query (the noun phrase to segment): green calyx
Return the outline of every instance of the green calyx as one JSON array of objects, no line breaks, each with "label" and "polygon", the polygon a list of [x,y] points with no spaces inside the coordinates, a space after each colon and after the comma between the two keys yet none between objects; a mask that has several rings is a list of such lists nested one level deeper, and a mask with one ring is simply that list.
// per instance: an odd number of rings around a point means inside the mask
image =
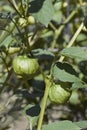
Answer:
[{"label": "green calyx", "polygon": [[13,61],[13,68],[15,73],[19,76],[25,78],[32,79],[37,73],[39,69],[39,65],[37,59],[33,58],[28,58],[28,57],[24,55],[25,56],[20,56],[16,57]]}]

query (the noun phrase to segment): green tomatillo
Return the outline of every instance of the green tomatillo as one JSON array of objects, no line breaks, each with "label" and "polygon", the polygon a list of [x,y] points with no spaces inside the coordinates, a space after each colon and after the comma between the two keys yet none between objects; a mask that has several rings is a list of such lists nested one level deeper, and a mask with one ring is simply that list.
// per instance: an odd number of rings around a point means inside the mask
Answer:
[{"label": "green tomatillo", "polygon": [[49,97],[51,101],[57,104],[62,104],[66,103],[69,99],[71,94],[68,90],[66,90],[59,85],[55,84],[53,84],[50,89],[49,92]]},{"label": "green tomatillo", "polygon": [[18,76],[23,78],[32,79],[37,73],[39,69],[39,65],[37,59],[33,58],[29,58],[25,55],[23,56],[16,56],[18,57],[14,58],[13,63],[13,67],[14,71]]},{"label": "green tomatillo", "polygon": [[19,18],[18,21],[18,25],[23,28],[27,26],[27,20],[24,18]]},{"label": "green tomatillo", "polygon": [[35,24],[35,18],[32,16],[28,16],[27,20],[29,25],[31,25]]},{"label": "green tomatillo", "polygon": [[71,96],[69,100],[69,103],[73,105],[77,105],[81,103],[80,98],[80,92],[76,91],[78,90],[73,90]]}]

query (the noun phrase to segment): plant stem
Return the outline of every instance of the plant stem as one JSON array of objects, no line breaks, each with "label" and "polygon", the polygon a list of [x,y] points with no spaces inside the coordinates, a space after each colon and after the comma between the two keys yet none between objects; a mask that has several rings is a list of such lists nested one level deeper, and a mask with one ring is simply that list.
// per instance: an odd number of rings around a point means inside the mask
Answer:
[{"label": "plant stem", "polygon": [[17,15],[18,13],[21,18],[21,15],[19,11],[18,7],[15,1],[16,0],[9,1],[11,0],[8,0],[8,1],[16,12],[17,12]]},{"label": "plant stem", "polygon": [[12,0],[14,6],[17,11],[18,11],[18,7],[15,1],[16,0]]},{"label": "plant stem", "polygon": [[[48,80],[47,77],[45,80],[46,86],[44,94],[42,101],[41,108],[41,110],[38,123],[37,130],[41,130],[42,125],[43,121],[44,115],[45,110],[47,101],[49,90],[51,86],[51,82],[49,78]],[[61,28],[55,31],[56,35],[54,39],[54,41],[57,39],[63,29],[65,25],[63,25],[60,27]],[[73,11],[69,17],[65,22],[66,24],[76,13],[76,11]],[[74,39],[72,39],[72,43],[71,41],[69,46],[71,46]],[[54,43],[52,47],[54,48],[55,44]]]},{"label": "plant stem", "polygon": [[31,49],[28,37],[28,31],[26,26],[25,28],[25,35],[24,39],[26,47],[27,47],[27,53],[29,50],[29,54],[30,53],[32,57],[34,57],[32,52]]},{"label": "plant stem", "polygon": [[56,27],[50,22],[49,24],[51,28],[55,31],[56,31]]},{"label": "plant stem", "polygon": [[55,31],[54,40],[53,40],[51,49],[53,49],[55,47],[56,41],[64,28],[67,23],[74,17],[77,12],[77,10],[74,10],[65,21],[63,25],[62,25],[57,29]]},{"label": "plant stem", "polygon": [[83,1],[82,0],[78,0],[81,6],[83,5]]},{"label": "plant stem", "polygon": [[46,76],[41,67],[39,65],[39,69],[43,77],[43,78],[45,82],[45,78]]},{"label": "plant stem", "polygon": [[43,121],[44,115],[45,110],[47,101],[49,90],[51,86],[51,82],[50,79],[46,78],[45,80],[46,86],[44,94],[42,101],[41,108],[41,110],[38,123],[37,130],[41,130],[42,125]]},{"label": "plant stem", "polygon": [[[77,37],[81,31],[84,26],[83,22],[82,22],[78,29],[70,41],[66,48],[68,48],[72,46],[74,44]],[[59,60],[61,62],[64,60],[65,56],[61,56]]]}]

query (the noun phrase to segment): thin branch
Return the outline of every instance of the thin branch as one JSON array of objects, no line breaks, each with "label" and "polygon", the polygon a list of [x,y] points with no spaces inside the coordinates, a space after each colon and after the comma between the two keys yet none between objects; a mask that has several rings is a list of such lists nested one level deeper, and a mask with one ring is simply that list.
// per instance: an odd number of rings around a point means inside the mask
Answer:
[{"label": "thin branch", "polygon": [[[84,26],[83,21],[80,26],[70,41],[66,48],[68,48],[72,46],[74,44],[77,37],[83,28]],[[61,62],[64,60],[65,56],[61,56],[59,60]]]}]

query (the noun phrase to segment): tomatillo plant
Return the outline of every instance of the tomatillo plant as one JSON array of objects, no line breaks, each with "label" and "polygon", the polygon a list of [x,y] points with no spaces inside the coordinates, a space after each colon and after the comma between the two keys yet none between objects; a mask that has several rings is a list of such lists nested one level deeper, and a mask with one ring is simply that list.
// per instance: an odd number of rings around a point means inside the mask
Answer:
[{"label": "tomatillo plant", "polygon": [[[81,108],[85,118],[86,112],[85,106],[84,108],[85,101],[87,101],[87,98],[83,98],[86,100],[81,104],[84,99],[79,100],[79,96],[76,89],[82,88],[82,89],[87,87],[86,81],[86,74],[79,71],[78,64],[79,60],[87,60],[86,50],[87,42],[83,42],[87,40],[86,37],[87,30],[83,30],[82,34],[79,39],[78,36],[83,28],[86,21],[79,23],[82,19],[82,15],[78,14],[80,5],[79,2],[73,7],[73,2],[68,3],[68,1],[45,0],[39,1],[41,0],[23,0],[19,1],[15,0],[8,0],[1,5],[9,2],[8,7],[12,6],[12,10],[10,9],[10,13],[4,14],[6,13],[1,13],[2,12],[9,9],[5,7],[4,9],[0,8],[0,25],[1,24],[0,28],[2,31],[0,30],[0,62],[0,94],[7,91],[7,94],[10,89],[12,94],[20,94],[20,99],[18,95],[19,104],[15,106],[21,106],[24,110],[24,108],[28,103],[28,107],[25,110],[25,116],[27,116],[30,124],[30,130],[34,129],[41,130],[50,130],[51,128],[49,124],[43,126],[43,119],[45,123],[49,123],[49,118],[48,114],[45,119],[43,115],[47,114],[46,110],[52,109],[50,104],[55,105],[61,105],[62,109],[65,103],[69,102],[75,106],[80,104]],[[71,126],[73,130],[77,129],[80,130],[75,124],[69,121],[68,122],[69,125],[64,121],[65,124],[61,123],[67,130]],[[52,123],[54,130],[62,130],[62,128]],[[13,70],[15,73],[20,79],[14,77]],[[71,47],[76,43],[78,47]],[[7,116],[11,110],[4,114]],[[69,114],[63,117],[67,119]],[[2,101],[3,94],[0,98]],[[81,16],[81,19],[78,18],[78,16]],[[2,28],[2,25],[5,25],[4,28]],[[12,79],[15,79],[13,84]],[[69,7],[72,7],[70,10],[69,11]],[[85,44],[85,48],[81,48],[84,46]],[[9,103],[7,101],[7,106]],[[73,23],[74,20],[75,26]],[[78,1],[83,2],[81,0]],[[67,107],[69,107],[66,103]],[[26,130],[27,128],[23,128]],[[62,61],[65,60],[65,62]]]},{"label": "tomatillo plant", "polygon": [[36,75],[39,69],[39,65],[37,59],[33,58],[29,58],[25,55],[23,56],[16,56],[18,57],[14,58],[13,63],[13,68],[16,74],[21,77],[31,79]]}]

